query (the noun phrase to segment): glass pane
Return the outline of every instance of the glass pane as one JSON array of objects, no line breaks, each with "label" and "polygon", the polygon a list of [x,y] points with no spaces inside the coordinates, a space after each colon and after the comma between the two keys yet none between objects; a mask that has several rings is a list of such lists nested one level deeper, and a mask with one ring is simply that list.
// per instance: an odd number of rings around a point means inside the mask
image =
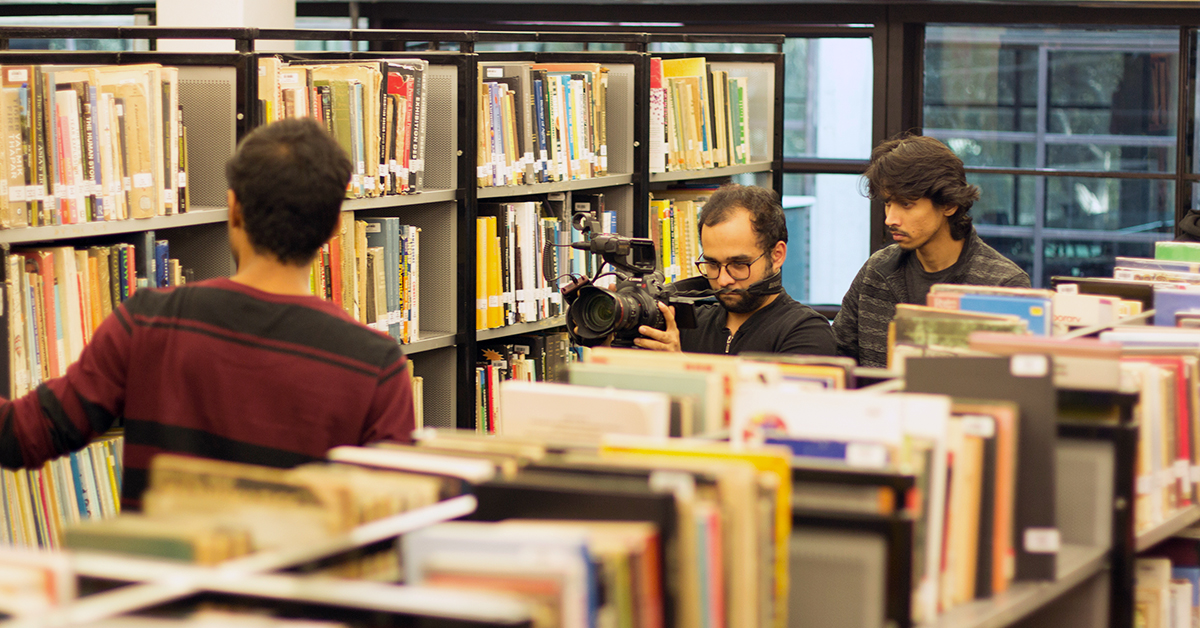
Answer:
[{"label": "glass pane", "polygon": [[1126,171],[1137,171],[1167,173],[1173,173],[1175,169],[1175,144],[1173,136],[1158,142],[1146,142],[1139,145],[1129,145],[1089,142],[1083,138],[1079,138],[1080,143],[1060,145],[1047,145],[1046,150],[1046,167],[1074,170]]},{"label": "glass pane", "polygon": [[1036,167],[1123,172],[1174,172],[1175,165],[1178,34],[1177,29],[1106,30],[960,26],[930,26],[926,30],[924,81],[924,134],[961,144],[953,147],[969,165]]},{"label": "glass pane", "polygon": [[980,188],[980,197],[970,209],[975,224],[1010,226],[1031,226],[1035,225],[1036,187],[1039,177],[1011,175],[968,173],[968,181]]},{"label": "glass pane", "polygon": [[[1033,261],[1034,255],[1032,238],[989,235],[984,229],[980,229],[980,236],[984,242],[1001,254],[1018,265],[1031,277],[1031,281],[1036,285],[1033,275]],[[1048,285],[1047,282],[1041,285]]]},{"label": "glass pane", "polygon": [[785,43],[784,157],[804,157],[864,159],[869,158],[871,147],[873,84],[872,40],[867,38],[788,38]]},{"label": "glass pane", "polygon": [[783,268],[784,287],[794,299],[811,304],[839,304],[854,277],[869,255],[870,202],[861,192],[859,175],[818,174],[814,175],[784,175],[784,195],[783,200],[789,233],[788,255]]},{"label": "glass pane", "polygon": [[1172,232],[1174,223],[1174,180],[1160,180],[1056,177],[1046,177],[1045,227],[1052,228],[1084,229],[1118,231],[1125,233],[1160,232]]},{"label": "glass pane", "polygon": [[[8,49],[15,50],[127,51],[148,49],[147,42],[143,40],[113,39],[10,39]],[[52,15],[30,16],[0,16],[0,26],[52,26],[57,27],[80,26],[100,26],[109,27],[138,25],[138,16],[130,15]]]},{"label": "glass pane", "polygon": [[774,44],[754,43],[731,43],[681,42],[651,42],[647,48],[652,52],[682,52],[702,54],[708,52],[720,53],[724,52],[735,53],[773,53],[778,51]]},{"label": "glass pane", "polygon": [[[1043,286],[1050,286],[1050,276],[1105,277],[1112,277],[1115,256],[1154,257],[1154,242],[1130,242],[1059,240],[1046,240],[1043,245],[1045,257],[1043,279]],[[1163,239],[1170,239],[1169,234]]]}]

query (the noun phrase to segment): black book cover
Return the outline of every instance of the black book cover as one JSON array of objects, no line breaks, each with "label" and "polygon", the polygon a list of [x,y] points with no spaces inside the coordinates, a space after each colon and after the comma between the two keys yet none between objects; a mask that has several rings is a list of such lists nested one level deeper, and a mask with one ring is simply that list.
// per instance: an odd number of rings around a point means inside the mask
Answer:
[{"label": "black book cover", "polygon": [[911,392],[944,394],[962,397],[1013,401],[1019,406],[1018,453],[1013,546],[1016,552],[1016,580],[1049,580],[1055,578],[1056,552],[1030,551],[1025,542],[1029,535],[1042,539],[1043,533],[1056,529],[1055,500],[1055,463],[1057,406],[1055,389],[1052,382],[1053,362],[1050,356],[1019,355],[1010,357],[935,357],[913,358],[906,362],[906,391]]}]

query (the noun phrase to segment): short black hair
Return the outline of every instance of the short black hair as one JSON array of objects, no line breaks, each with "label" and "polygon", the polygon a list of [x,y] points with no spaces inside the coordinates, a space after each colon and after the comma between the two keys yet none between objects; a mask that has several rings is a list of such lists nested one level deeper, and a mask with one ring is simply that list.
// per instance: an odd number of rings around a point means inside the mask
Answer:
[{"label": "short black hair", "polygon": [[351,173],[351,162],[346,153],[326,130],[309,117],[279,121],[256,129],[242,139],[235,154],[226,164],[227,183],[241,205],[245,231],[256,253],[272,255],[285,264],[301,265],[310,262],[335,230]]},{"label": "short black hair", "polygon": [[729,220],[734,212],[740,208],[749,212],[753,230],[757,237],[757,243],[762,251],[767,252],[779,242],[787,243],[788,237],[786,220],[778,194],[773,190],[755,186],[744,186],[736,184],[727,184],[722,186],[705,201],[699,217],[699,231],[702,237],[704,227],[717,225]]},{"label": "short black hair", "polygon": [[978,187],[967,183],[963,161],[943,143],[930,137],[908,134],[904,134],[879,144],[872,152],[869,165],[864,174],[867,185],[867,195],[874,200],[884,200],[888,195],[900,200],[913,201],[928,197],[938,209],[956,205],[959,209],[949,219],[950,232],[953,239],[963,241],[972,231],[972,219],[968,212],[981,193]]}]

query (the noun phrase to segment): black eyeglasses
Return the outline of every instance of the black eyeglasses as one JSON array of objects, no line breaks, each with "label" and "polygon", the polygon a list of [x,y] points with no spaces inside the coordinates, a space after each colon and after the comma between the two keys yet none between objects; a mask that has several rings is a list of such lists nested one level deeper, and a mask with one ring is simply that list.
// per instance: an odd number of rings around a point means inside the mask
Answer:
[{"label": "black eyeglasses", "polygon": [[738,281],[748,279],[750,276],[752,265],[767,254],[764,251],[760,256],[749,262],[735,261],[724,264],[715,261],[701,260],[696,261],[695,265],[701,275],[711,280],[719,279],[722,268],[726,269],[731,278]]}]

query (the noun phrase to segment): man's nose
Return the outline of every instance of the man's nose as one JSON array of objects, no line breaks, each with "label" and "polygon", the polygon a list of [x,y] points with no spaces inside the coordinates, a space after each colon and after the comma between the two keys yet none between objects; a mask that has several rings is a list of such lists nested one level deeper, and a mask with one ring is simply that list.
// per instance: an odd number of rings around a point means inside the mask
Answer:
[{"label": "man's nose", "polygon": [[898,216],[898,212],[893,211],[889,205],[885,205],[885,225],[890,226],[894,226],[899,224]]},{"label": "man's nose", "polygon": [[736,280],[732,276],[728,268],[723,266],[717,280],[719,285],[724,286],[729,286],[735,284]]}]

